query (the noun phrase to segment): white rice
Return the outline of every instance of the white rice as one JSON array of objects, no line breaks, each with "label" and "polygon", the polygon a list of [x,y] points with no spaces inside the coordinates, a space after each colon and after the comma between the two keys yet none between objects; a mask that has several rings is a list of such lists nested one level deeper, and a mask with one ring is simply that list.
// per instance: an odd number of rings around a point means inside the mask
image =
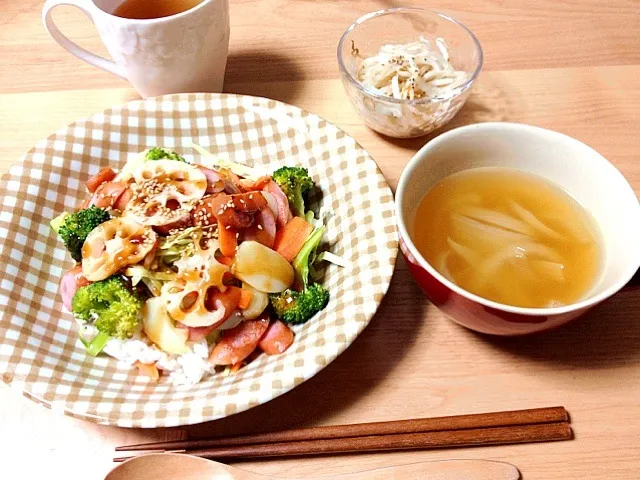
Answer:
[{"label": "white rice", "polygon": [[[189,351],[180,355],[172,355],[162,351],[152,344],[148,345],[144,340],[142,333],[138,332],[132,338],[123,340],[115,338],[110,339],[104,347],[103,352],[116,359],[122,364],[131,367],[138,361],[147,364],[154,363],[158,369],[169,374],[168,377],[174,385],[193,385],[199,383],[207,373],[213,373],[215,369],[208,363],[209,349],[206,339],[196,342],[188,342]],[[84,324],[80,335],[86,341],[90,341],[97,335],[98,331],[92,324]]]}]

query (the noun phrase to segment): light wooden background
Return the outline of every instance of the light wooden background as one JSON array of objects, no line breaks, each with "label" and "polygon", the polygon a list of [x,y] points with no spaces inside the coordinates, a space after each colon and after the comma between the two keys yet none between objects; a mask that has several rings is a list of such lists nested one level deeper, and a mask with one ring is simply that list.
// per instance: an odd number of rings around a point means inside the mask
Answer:
[{"label": "light wooden background", "polygon": [[[505,339],[482,337],[450,323],[422,297],[400,261],[389,293],[376,318],[351,348],[311,381],[271,403],[228,419],[188,429],[192,434],[244,432],[288,427],[407,418],[564,404],[572,414],[576,440],[562,443],[327,458],[246,462],[247,469],[283,476],[325,475],[399,463],[450,458],[486,458],[512,462],[522,470],[525,479],[638,479],[640,462],[640,292],[621,294],[579,322],[550,334],[527,338]],[[561,131],[592,145],[621,169],[635,189],[640,193],[640,35],[640,5],[637,0],[442,0],[428,5],[455,15],[476,33],[485,49],[485,69],[472,97],[451,126],[490,120],[524,122]],[[393,187],[410,156],[427,140],[389,141],[366,129],[351,109],[338,79],[335,50],[341,32],[362,13],[400,4],[395,1],[231,0],[232,39],[225,90],[275,98],[315,112],[349,132],[372,154]],[[4,170],[41,138],[73,120],[137,97],[126,83],[67,54],[49,38],[40,22],[41,0],[0,0],[0,170]],[[100,479],[110,468],[113,445],[181,436],[181,430],[131,430],[103,427],[57,415],[20,397],[3,385],[0,389],[0,476],[4,479],[12,467],[20,467],[24,478],[64,473],[67,479]],[[71,7],[61,7],[54,15],[62,29],[82,45],[97,53],[105,53],[90,21]],[[407,0],[403,5],[425,3]]]}]

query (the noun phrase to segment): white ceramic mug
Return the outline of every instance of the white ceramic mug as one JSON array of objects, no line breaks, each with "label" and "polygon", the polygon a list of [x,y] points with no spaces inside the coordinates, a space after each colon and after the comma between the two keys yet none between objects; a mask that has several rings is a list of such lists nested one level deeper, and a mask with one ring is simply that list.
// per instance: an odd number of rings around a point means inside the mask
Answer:
[{"label": "white ceramic mug", "polygon": [[[144,20],[122,18],[111,14],[124,0],[46,0],[42,13],[44,25],[55,41],[72,54],[89,63],[128,80],[142,97],[147,97],[170,93],[205,91],[218,93],[222,90],[228,51],[230,29],[228,0],[204,0],[192,9],[171,16]],[[52,20],[52,10],[59,5],[70,5],[80,8],[94,23],[104,44],[114,61],[107,60],[80,47],[61,33]]]}]

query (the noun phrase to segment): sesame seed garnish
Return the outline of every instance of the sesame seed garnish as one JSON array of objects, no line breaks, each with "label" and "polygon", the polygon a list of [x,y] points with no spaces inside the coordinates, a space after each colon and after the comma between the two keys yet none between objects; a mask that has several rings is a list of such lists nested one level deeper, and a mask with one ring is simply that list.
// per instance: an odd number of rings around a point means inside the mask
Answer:
[{"label": "sesame seed garnish", "polygon": [[263,229],[262,225],[258,224],[257,227],[259,230],[263,230]]}]

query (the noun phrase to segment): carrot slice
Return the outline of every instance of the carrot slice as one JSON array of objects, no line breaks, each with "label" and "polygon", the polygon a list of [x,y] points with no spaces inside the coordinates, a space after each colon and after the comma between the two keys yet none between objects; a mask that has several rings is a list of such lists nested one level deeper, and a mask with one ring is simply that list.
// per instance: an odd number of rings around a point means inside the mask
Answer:
[{"label": "carrot slice", "polygon": [[138,361],[134,363],[138,369],[140,374],[148,377],[151,381],[156,382],[158,381],[160,375],[158,370],[155,364],[145,364]]},{"label": "carrot slice", "polygon": [[109,167],[105,167],[92,177],[86,182],[86,186],[89,192],[94,193],[100,185],[106,182],[111,181],[116,177],[116,173]]},{"label": "carrot slice", "polygon": [[234,364],[230,367],[230,373],[234,374],[238,372],[241,368],[243,364],[243,362],[241,361]]},{"label": "carrot slice", "polygon": [[227,266],[231,266],[233,262],[233,259],[230,257],[222,255],[219,256],[215,259],[220,263]]},{"label": "carrot slice", "polygon": [[288,261],[291,262],[296,256],[313,230],[313,226],[300,217],[294,217],[277,232],[273,248]]},{"label": "carrot slice", "polygon": [[273,181],[271,177],[269,176],[262,176],[255,181],[252,187],[252,190],[262,190],[264,186],[266,186],[269,182]]},{"label": "carrot slice", "polygon": [[[221,309],[224,309],[224,315],[217,325],[221,325],[238,307],[241,301],[242,295],[242,289],[235,286],[227,286],[223,292],[219,291],[216,288],[212,293],[208,293],[205,303],[205,307],[210,311]],[[208,291],[211,292],[212,288]]]},{"label": "carrot slice", "polygon": [[238,244],[237,243],[237,233],[236,229],[230,228],[219,222],[218,237],[220,249],[221,252],[224,256],[232,258],[235,256]]},{"label": "carrot slice", "polygon": [[249,305],[251,301],[253,295],[251,291],[246,289],[242,289],[241,292],[240,300],[238,306],[239,308],[244,310],[244,309],[248,308]]}]

